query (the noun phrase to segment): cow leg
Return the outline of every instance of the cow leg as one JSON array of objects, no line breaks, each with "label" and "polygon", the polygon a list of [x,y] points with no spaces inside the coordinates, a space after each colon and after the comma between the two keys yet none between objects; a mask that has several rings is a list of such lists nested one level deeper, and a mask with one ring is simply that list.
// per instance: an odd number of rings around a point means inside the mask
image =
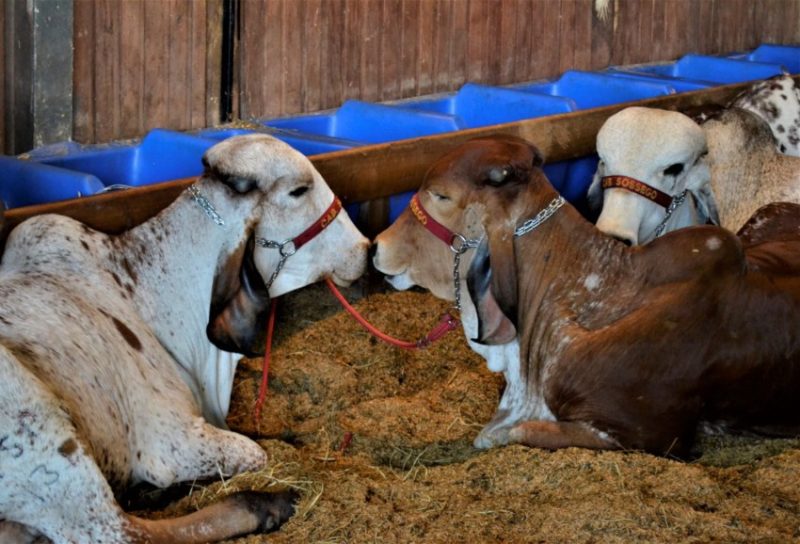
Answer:
[{"label": "cow leg", "polygon": [[555,450],[568,447],[580,447],[592,449],[620,449],[619,443],[585,423],[550,421],[528,421],[520,424],[509,431],[510,442],[518,443],[529,446]]},{"label": "cow leg", "polygon": [[521,422],[532,420],[551,420],[555,419],[540,394],[530,392],[519,375],[519,364],[518,360],[509,360],[508,367],[504,372],[507,384],[493,418],[480,432],[473,442],[474,448],[483,449],[509,444],[509,431]]},{"label": "cow leg", "polygon": [[143,426],[141,443],[146,445],[136,457],[133,470],[134,481],[145,481],[159,487],[167,487],[176,483],[220,477],[228,477],[242,472],[263,469],[267,463],[267,453],[255,442],[240,434],[220,429],[209,424],[203,418],[192,416],[172,421],[162,416],[159,421],[140,421],[138,425]]},{"label": "cow leg", "polygon": [[19,523],[37,531],[56,542],[125,542],[124,529],[126,522],[107,482],[85,447],[59,401],[47,387],[31,373],[5,348],[0,345],[0,374],[3,386],[0,396],[0,512],[6,520]]}]

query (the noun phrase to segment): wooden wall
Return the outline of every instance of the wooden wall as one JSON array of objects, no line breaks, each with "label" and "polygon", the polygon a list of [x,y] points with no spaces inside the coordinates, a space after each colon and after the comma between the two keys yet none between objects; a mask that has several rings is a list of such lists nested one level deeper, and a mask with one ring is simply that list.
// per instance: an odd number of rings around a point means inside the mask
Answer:
[{"label": "wooden wall", "polygon": [[[246,120],[337,107],[344,99],[387,100],[456,89],[466,81],[501,84],[555,76],[568,68],[597,69],[610,65],[674,59],[687,52],[715,54],[751,48],[762,42],[800,43],[800,0],[609,0],[608,18],[601,19],[593,8],[594,0],[239,0],[234,114]],[[219,121],[222,1],[216,0],[74,0],[74,140],[82,142],[99,142],[140,136],[155,127],[189,129],[212,125]],[[0,53],[0,71],[9,79]]]}]

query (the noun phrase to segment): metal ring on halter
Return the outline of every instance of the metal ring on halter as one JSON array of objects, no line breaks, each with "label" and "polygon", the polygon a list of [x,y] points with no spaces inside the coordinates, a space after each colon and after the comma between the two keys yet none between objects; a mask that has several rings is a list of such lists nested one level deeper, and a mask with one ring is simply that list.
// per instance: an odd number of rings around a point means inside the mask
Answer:
[{"label": "metal ring on halter", "polygon": [[279,244],[278,248],[279,252],[282,257],[289,257],[295,254],[297,250],[293,240],[289,239]]},{"label": "metal ring on halter", "polygon": [[[477,247],[479,243],[479,240],[469,239],[462,235],[454,232],[449,248],[450,247],[451,251],[457,255],[460,255],[464,253],[468,250]],[[455,242],[458,241],[458,244]]]}]

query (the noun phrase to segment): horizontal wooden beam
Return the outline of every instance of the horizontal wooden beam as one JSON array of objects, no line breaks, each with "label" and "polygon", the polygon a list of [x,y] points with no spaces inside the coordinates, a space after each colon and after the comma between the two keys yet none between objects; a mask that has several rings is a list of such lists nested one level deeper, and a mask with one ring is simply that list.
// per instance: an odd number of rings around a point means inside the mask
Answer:
[{"label": "horizontal wooden beam", "polygon": [[[424,137],[362,147],[312,156],[311,160],[335,192],[346,202],[370,201],[417,188],[430,165],[439,157],[464,141],[481,136],[504,134],[519,136],[535,143],[550,161],[574,159],[594,152],[597,132],[608,117],[633,103],[626,103],[610,106]],[[5,226],[0,241],[4,241],[8,231],[25,219],[42,213],[58,213],[72,217],[104,232],[118,233],[149,219],[171,203],[195,178],[179,180],[77,199],[9,210],[5,216]],[[727,104],[735,95],[749,87],[751,83],[742,83],[637,101],[636,105],[683,111],[702,106]]]}]

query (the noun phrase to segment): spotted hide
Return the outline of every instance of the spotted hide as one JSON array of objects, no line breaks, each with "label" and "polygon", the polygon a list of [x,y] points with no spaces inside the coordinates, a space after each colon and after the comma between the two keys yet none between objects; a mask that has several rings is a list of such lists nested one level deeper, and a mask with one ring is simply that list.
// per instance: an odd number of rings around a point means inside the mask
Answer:
[{"label": "spotted hide", "polygon": [[205,155],[206,173],[161,214],[124,234],[110,237],[64,216],[44,215],[26,221],[10,233],[0,270],[0,518],[5,535],[39,534],[57,543],[206,542],[279,526],[293,511],[292,496],[240,492],[187,517],[153,522],[125,514],[115,500],[114,493],[138,481],[162,486],[263,468],[267,462],[264,451],[247,437],[209,424],[203,414],[223,424],[236,360],[231,352],[256,353],[260,349],[256,330],[271,297],[331,275],[337,283],[347,284],[363,274],[368,243],[343,213],[289,259],[268,290],[266,283],[278,265],[279,252],[252,242],[260,240],[283,240],[298,235],[324,212],[335,196],[309,161],[296,151],[271,137],[259,135],[231,138],[211,148]]}]

